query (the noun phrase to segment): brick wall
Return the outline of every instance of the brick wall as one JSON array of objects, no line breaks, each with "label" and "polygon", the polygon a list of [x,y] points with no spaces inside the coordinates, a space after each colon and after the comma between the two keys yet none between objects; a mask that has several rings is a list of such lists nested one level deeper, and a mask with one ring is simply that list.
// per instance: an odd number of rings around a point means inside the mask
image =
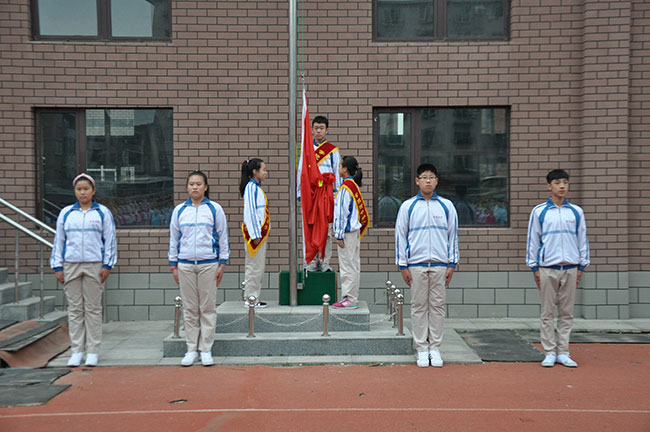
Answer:
[{"label": "brick wall", "polygon": [[[300,68],[305,70],[311,115],[326,114],[331,119],[330,138],[344,153],[357,156],[367,175],[361,192],[372,197],[373,107],[510,106],[511,227],[507,228],[464,228],[460,230],[461,263],[458,272],[524,272],[525,232],[530,209],[547,197],[543,177],[549,169],[561,166],[572,173],[571,199],[586,210],[594,272],[650,272],[650,226],[645,215],[650,211],[648,91],[650,80],[650,6],[645,1],[512,0],[511,7],[510,40],[498,42],[440,42],[420,43],[372,42],[372,0],[344,0],[321,2],[305,0],[300,13]],[[243,273],[243,246],[238,232],[243,213],[237,190],[240,162],[257,155],[269,163],[270,176],[265,188],[273,209],[273,233],[269,245],[267,271],[273,273],[287,267],[288,253],[288,111],[288,84],[287,1],[212,2],[172,1],[172,42],[36,42],[31,39],[30,9],[28,0],[0,0],[0,195],[31,212],[35,211],[34,107],[166,107],[174,110],[175,199],[184,199],[185,173],[197,167],[207,172],[216,199],[223,205],[229,220],[232,256],[227,272]],[[115,271],[126,274],[154,274],[166,272],[167,229],[125,229],[118,232],[120,262]],[[394,271],[393,229],[370,229],[362,244],[362,272],[370,274]],[[0,226],[0,266],[13,267],[13,234]],[[27,253],[22,263],[30,273],[38,266],[32,243],[25,239]]]}]

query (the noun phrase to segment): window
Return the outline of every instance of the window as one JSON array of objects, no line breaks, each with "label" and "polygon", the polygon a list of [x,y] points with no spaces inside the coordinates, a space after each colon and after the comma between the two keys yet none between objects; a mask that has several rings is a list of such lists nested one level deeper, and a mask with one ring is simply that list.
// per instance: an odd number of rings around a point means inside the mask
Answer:
[{"label": "window", "polygon": [[95,39],[99,40],[116,39],[169,39],[171,35],[170,0],[33,0],[34,37],[38,39]]},{"label": "window", "polygon": [[503,40],[507,38],[508,30],[508,0],[374,0],[374,38],[379,41],[398,40],[465,40],[469,39],[480,40]]},{"label": "window", "polygon": [[61,208],[76,201],[71,183],[74,177],[81,172],[89,173],[97,182],[97,200],[111,209],[117,226],[168,226],[173,205],[173,126],[171,109],[110,109],[54,110],[37,110],[39,169],[39,190],[42,218],[49,223],[54,223]]},{"label": "window", "polygon": [[417,166],[422,163],[431,163],[437,168],[439,180],[436,191],[440,196],[450,199],[456,207],[460,226],[509,226],[509,204],[508,181],[509,152],[508,135],[509,109],[498,107],[477,107],[473,108],[375,109],[375,189],[373,197],[375,227],[393,227],[399,207],[403,201],[415,195],[418,190],[415,180]]}]

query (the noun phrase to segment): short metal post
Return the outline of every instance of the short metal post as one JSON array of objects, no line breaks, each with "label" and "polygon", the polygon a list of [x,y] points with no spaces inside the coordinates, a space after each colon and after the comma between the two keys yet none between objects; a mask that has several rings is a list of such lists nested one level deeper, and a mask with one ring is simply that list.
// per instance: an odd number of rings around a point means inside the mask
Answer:
[{"label": "short metal post", "polygon": [[329,302],[331,298],[328,294],[324,294],[322,298],[323,304],[323,331],[322,336],[330,336],[328,332],[329,310]]},{"label": "short metal post", "polygon": [[180,332],[179,334],[180,326],[180,318],[182,303],[182,299],[180,296],[176,296],[175,299],[175,310],[174,321],[173,338],[176,339],[180,338]]},{"label": "short metal post", "polygon": [[402,336],[404,335],[403,324],[403,316],[404,294],[400,293],[396,296],[397,300],[397,308],[398,326],[398,330],[397,334],[398,336]]},{"label": "short metal post", "polygon": [[44,273],[43,250],[43,244],[39,242],[40,270],[40,318],[43,319],[44,317]]},{"label": "short metal post", "polygon": [[249,333],[246,338],[255,338],[254,331],[255,306],[257,302],[257,298],[252,295],[248,297],[249,307]]},{"label": "short metal post", "polygon": [[387,311],[387,315],[391,316],[390,315],[390,294],[392,283],[389,279],[385,283],[386,289],[386,293]]},{"label": "short metal post", "polygon": [[395,311],[395,303],[394,305],[395,299],[395,290],[397,290],[397,288],[394,283],[393,285],[392,283],[389,298],[389,315],[388,319],[390,320],[392,317]]},{"label": "short metal post", "polygon": [[242,281],[240,285],[242,292],[242,301],[246,301],[245,283],[245,281]]},{"label": "short metal post", "polygon": [[20,257],[19,250],[19,233],[17,230],[15,233],[15,263],[14,268],[15,284],[15,302],[18,303],[19,299],[19,255]]},{"label": "short metal post", "polygon": [[397,296],[402,295],[400,289],[396,288],[393,292],[394,293],[393,298],[393,328],[397,327]]}]

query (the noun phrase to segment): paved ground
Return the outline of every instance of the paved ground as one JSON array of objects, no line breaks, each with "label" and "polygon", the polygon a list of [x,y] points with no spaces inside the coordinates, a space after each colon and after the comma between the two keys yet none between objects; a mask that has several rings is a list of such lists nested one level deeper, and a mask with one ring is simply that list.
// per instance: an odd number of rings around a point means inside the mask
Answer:
[{"label": "paved ground", "polygon": [[[163,358],[162,345],[163,339],[172,333],[173,327],[172,322],[162,321],[145,321],[143,322],[113,322],[105,324],[100,357],[100,366],[155,365],[178,365],[181,358]],[[539,319],[508,319],[447,319],[441,350],[444,360],[449,364],[481,363],[480,359],[458,334],[456,330],[497,329],[538,329]],[[215,362],[219,365],[283,365],[379,363],[392,364],[410,364],[414,362],[414,356],[340,356],[316,357],[215,357]],[[574,332],[616,332],[627,333],[650,332],[650,319],[614,320],[592,320],[576,319],[574,323]],[[65,367],[69,355],[69,351],[50,361],[48,367]],[[407,319],[404,325],[411,327]]]},{"label": "paved ground", "polygon": [[254,366],[180,367],[119,367],[77,368],[56,382],[72,386],[44,406],[0,408],[0,430],[37,432],[170,431],[337,431],[347,429],[357,431],[607,431],[646,432],[650,430],[650,344],[575,344],[571,351],[581,365],[575,369],[562,367],[544,368],[534,363],[451,364],[441,368],[419,368],[414,365],[334,365],[287,367]]}]

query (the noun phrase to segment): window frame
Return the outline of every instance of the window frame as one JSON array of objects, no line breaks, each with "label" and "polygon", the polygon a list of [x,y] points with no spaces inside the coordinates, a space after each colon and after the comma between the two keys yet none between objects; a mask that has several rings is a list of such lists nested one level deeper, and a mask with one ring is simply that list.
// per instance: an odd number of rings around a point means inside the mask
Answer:
[{"label": "window frame", "polygon": [[[85,172],[86,167],[87,147],[86,124],[86,117],[85,112],[92,109],[111,110],[127,109],[140,110],[170,110],[173,117],[174,111],[172,107],[85,107],[37,107],[33,109],[35,130],[34,134],[35,140],[34,140],[36,160],[36,173],[35,202],[36,213],[41,220],[45,220],[44,215],[44,208],[43,197],[45,189],[43,167],[43,156],[41,126],[41,114],[74,114],[76,131],[75,135],[76,145],[76,162],[75,160],[76,173]],[[150,229],[165,228],[164,226],[146,225],[121,225],[116,229]],[[174,173],[174,166],[172,163],[172,171],[170,175],[173,179]],[[172,128],[172,141],[174,133]],[[173,153],[173,141],[172,143],[172,155]],[[175,193],[172,189],[172,197]]]},{"label": "window frame", "polygon": [[504,8],[504,37],[456,38],[451,38],[447,36],[447,0],[429,0],[433,2],[434,20],[434,37],[408,38],[399,37],[395,38],[378,37],[378,31],[379,23],[378,4],[380,0],[372,0],[372,38],[373,42],[459,42],[476,41],[474,42],[492,41],[501,42],[510,40],[510,0],[501,0]]},{"label": "window frame", "polygon": [[[505,109],[508,114],[506,118],[507,154],[507,203],[508,218],[506,225],[458,225],[463,229],[508,229],[512,226],[511,201],[511,188],[510,167],[511,163],[510,118],[512,111],[511,106],[497,105],[482,105],[478,106],[441,106],[419,107],[373,107],[373,128],[372,147],[373,157],[372,162],[374,167],[379,167],[379,142],[380,132],[379,114],[391,114],[402,113],[411,115],[411,128],[410,132],[412,139],[410,164],[412,168],[412,175],[410,181],[410,197],[417,195],[418,188],[415,182],[415,172],[420,163],[422,154],[421,119],[422,111],[426,109],[440,110],[445,109]],[[373,176],[372,205],[373,214],[372,223],[373,228],[381,229],[394,228],[394,222],[378,222],[379,209],[378,205],[380,184],[379,169],[374,169]],[[441,175],[445,175],[444,171]]]},{"label": "window frame", "polygon": [[97,36],[69,35],[41,35],[38,8],[38,0],[31,0],[32,28],[32,34],[33,40],[42,41],[104,41],[121,42],[145,42],[149,41],[168,42],[172,41],[172,4],[171,0],[167,0],[169,13],[168,16],[169,37],[133,37],[113,36],[111,33],[111,0],[96,0],[97,10]]}]

